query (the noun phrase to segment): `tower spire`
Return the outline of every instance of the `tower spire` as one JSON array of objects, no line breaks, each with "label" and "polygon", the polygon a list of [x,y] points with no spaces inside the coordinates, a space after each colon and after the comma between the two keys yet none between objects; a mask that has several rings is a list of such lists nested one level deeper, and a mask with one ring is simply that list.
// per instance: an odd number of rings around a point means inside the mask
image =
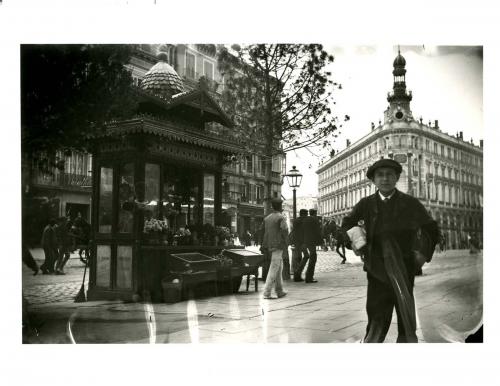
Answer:
[{"label": "tower spire", "polygon": [[398,44],[398,54],[394,60],[393,65],[393,90],[388,94],[387,99],[390,104],[389,108],[386,113],[389,114],[385,117],[390,120],[389,116],[393,116],[397,119],[401,119],[405,116],[411,116],[410,103],[412,96],[411,92],[406,90],[406,82],[405,78],[406,72],[405,65],[406,67],[406,59],[401,54],[400,47]]}]

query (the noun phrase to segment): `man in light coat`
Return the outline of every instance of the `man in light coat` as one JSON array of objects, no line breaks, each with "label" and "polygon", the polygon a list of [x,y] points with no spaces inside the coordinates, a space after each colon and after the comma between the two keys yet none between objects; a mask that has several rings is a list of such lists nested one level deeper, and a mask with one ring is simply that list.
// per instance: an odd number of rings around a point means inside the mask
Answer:
[{"label": "man in light coat", "polygon": [[283,251],[287,246],[288,228],[285,216],[282,215],[282,200],[278,199],[273,199],[271,203],[273,212],[264,219],[264,233],[262,247],[267,249],[271,254],[271,260],[264,288],[264,298],[268,299],[272,299],[271,292],[274,289],[278,298],[284,297],[286,293],[283,288],[282,272],[283,266],[283,262],[282,257]]}]

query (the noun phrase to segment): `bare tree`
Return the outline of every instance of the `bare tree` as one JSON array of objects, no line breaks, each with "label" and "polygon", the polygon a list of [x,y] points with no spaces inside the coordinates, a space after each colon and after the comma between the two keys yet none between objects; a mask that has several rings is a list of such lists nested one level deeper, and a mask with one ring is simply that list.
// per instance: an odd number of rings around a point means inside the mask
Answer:
[{"label": "bare tree", "polygon": [[[333,111],[334,102],[333,97],[335,89],[340,89],[341,85],[334,82],[328,66],[334,61],[334,57],[326,52],[320,44],[257,44],[245,46],[232,45],[231,49],[223,47],[219,50],[218,63],[220,71],[224,78],[224,89],[222,93],[222,102],[226,110],[236,124],[235,134],[243,139],[252,138],[246,141],[247,151],[262,154],[265,166],[266,199],[268,208],[271,195],[271,164],[273,156],[301,148],[330,147],[330,140],[337,135],[338,128],[342,126]],[[350,119],[346,114],[342,121]]]}]

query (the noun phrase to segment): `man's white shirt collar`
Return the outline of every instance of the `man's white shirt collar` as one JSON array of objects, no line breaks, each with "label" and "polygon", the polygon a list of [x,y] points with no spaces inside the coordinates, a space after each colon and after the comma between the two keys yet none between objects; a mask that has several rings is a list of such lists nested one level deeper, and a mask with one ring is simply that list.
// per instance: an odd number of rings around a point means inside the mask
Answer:
[{"label": "man's white shirt collar", "polygon": [[395,194],[395,190],[390,194],[392,195],[387,196],[387,197],[383,195],[382,195],[380,191],[378,191],[378,193],[382,201],[386,201],[384,200],[389,199]]}]

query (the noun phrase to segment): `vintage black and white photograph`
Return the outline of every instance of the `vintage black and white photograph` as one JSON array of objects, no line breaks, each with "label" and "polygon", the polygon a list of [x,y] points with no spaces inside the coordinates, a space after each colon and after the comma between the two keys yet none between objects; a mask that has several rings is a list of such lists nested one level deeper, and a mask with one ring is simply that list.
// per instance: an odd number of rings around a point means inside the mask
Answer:
[{"label": "vintage black and white photograph", "polygon": [[482,251],[483,239],[483,46],[371,45],[338,46],[326,43],[168,44],[21,44],[20,51],[22,170],[23,343],[440,343],[482,339],[483,301]]},{"label": "vintage black and white photograph", "polygon": [[2,168],[2,262],[2,345],[5,358],[0,369],[1,384],[227,384],[392,384],[489,385],[494,378],[498,346],[496,229],[498,220],[496,202],[499,131],[495,129],[499,62],[495,9],[481,0],[469,4],[457,2],[412,3],[384,0],[379,2],[267,1],[236,2],[228,0],[177,2],[164,0],[0,1]]}]

